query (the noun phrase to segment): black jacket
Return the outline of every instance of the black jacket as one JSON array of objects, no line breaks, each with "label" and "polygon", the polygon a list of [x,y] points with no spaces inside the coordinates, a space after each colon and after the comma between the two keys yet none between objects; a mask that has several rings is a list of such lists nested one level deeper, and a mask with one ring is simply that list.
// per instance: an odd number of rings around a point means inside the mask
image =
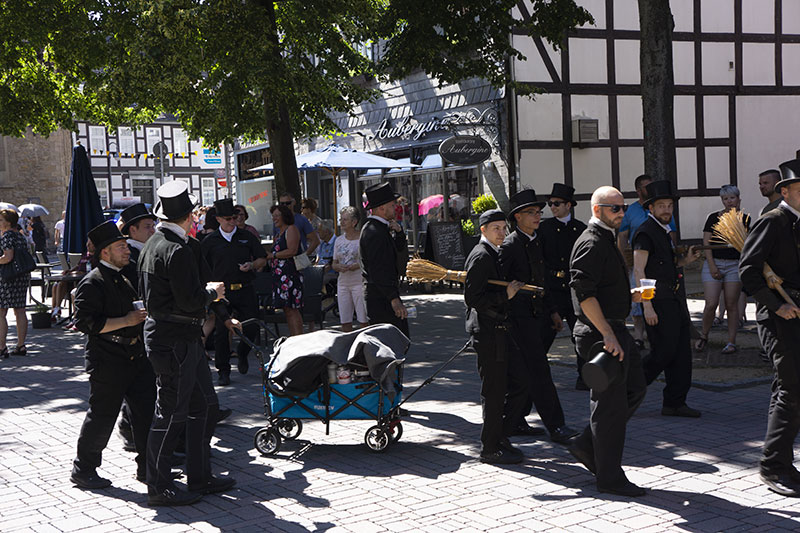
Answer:
[{"label": "black jacket", "polygon": [[236,283],[247,284],[252,282],[256,275],[255,271],[243,272],[238,268],[240,264],[260,258],[266,257],[266,252],[258,239],[248,231],[237,228],[229,242],[223,237],[218,229],[206,236],[200,244],[201,251],[204,259],[211,269],[211,275],[214,280],[222,281],[227,284]]},{"label": "black jacket", "polygon": [[648,258],[645,268],[645,274],[647,278],[656,280],[656,290],[654,299],[661,300],[676,300],[682,292],[681,287],[683,280],[681,270],[676,263],[676,257],[671,236],[650,216],[639,226],[632,240],[634,250],[648,250]]},{"label": "black jacket", "polygon": [[487,283],[491,279],[498,280],[502,279],[499,269],[498,259],[499,255],[490,245],[484,242],[479,242],[468,255],[465,265],[466,273],[464,297],[467,308],[466,315],[466,330],[468,334],[493,333],[496,326],[506,321],[509,302],[506,287]]},{"label": "black jacket", "polygon": [[586,228],[586,224],[572,217],[566,225],[555,218],[549,218],[542,221],[536,235],[542,239],[542,251],[545,267],[545,288],[553,295],[563,293],[569,299],[569,262],[574,243]]},{"label": "black jacket", "polygon": [[[596,329],[582,311],[579,303],[593,296],[597,299],[607,320],[624,321],[631,309],[631,298],[628,275],[623,257],[616,245],[615,233],[591,222],[575,243],[571,256],[570,267],[571,280],[570,284],[574,310],[580,322],[586,326]],[[576,327],[575,335],[582,333]]]},{"label": "black jacket", "polygon": [[[139,258],[139,289],[149,313],[170,314],[201,319],[206,316],[206,309],[216,298],[216,292],[205,288],[206,278],[200,274],[208,275],[208,265],[201,266],[202,260],[199,242],[189,236],[187,243],[177,235],[168,229],[159,228],[145,245]],[[198,339],[201,335],[201,326],[148,318],[144,327],[150,337],[164,340],[168,339],[189,340]]]},{"label": "black jacket", "polygon": [[[527,284],[543,287],[545,283],[545,267],[541,247],[541,239],[537,236],[532,240],[520,230],[518,228],[506,237],[500,249],[499,256],[500,269],[504,280],[509,281],[517,280]],[[510,302],[510,315],[517,318],[536,316],[541,317],[554,311],[556,306],[547,292],[543,296],[536,294],[532,297],[529,291],[519,291]]]},{"label": "black jacket", "polygon": [[406,236],[402,231],[392,236],[388,226],[380,221],[369,217],[365,222],[361,231],[359,244],[360,264],[365,286],[365,298],[379,298],[389,300],[399,297],[399,277],[404,274],[408,256]]},{"label": "black jacket", "polygon": [[130,252],[130,263],[121,269],[124,276],[129,280],[138,294],[138,261],[140,253],[140,250],[130,245],[128,245]]},{"label": "black jacket", "polygon": [[143,345],[141,341],[142,325],[123,328],[106,333],[128,338],[140,337],[140,342],[130,346],[116,343],[101,337],[99,332],[105,327],[107,319],[123,317],[133,310],[133,302],[138,296],[129,281],[120,273],[104,265],[100,264],[83,277],[78,285],[75,298],[75,324],[78,330],[88,335],[86,343],[86,357],[90,359],[106,356],[118,357],[127,360],[143,353]]},{"label": "black jacket", "polygon": [[[759,304],[774,313],[785,301],[776,292],[768,288],[762,272],[765,261],[776,274],[784,280],[782,287],[788,291],[800,291],[800,222],[794,214],[781,206],[762,215],[754,224],[745,241],[741,256],[739,269],[743,288],[747,294],[753,296]],[[766,314],[759,308],[758,320],[766,319]]]}]

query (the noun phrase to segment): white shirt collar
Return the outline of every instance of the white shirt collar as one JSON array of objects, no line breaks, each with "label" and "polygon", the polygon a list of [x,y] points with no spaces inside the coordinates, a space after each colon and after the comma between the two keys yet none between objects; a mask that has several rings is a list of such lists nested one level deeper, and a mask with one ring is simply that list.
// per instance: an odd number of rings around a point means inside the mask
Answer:
[{"label": "white shirt collar", "polygon": [[524,235],[528,237],[531,241],[535,240],[536,236],[536,234],[535,231],[533,235],[528,234],[522,230],[522,229],[517,226],[517,229]]},{"label": "white shirt collar", "polygon": [[651,212],[647,215],[654,220],[665,232],[669,234],[672,231],[669,225],[665,225],[660,222]]},{"label": "white shirt collar", "polygon": [[480,240],[482,242],[486,243],[490,246],[497,252],[499,253],[500,249],[500,247],[495,245],[488,240],[485,236],[486,235],[481,235]]},{"label": "white shirt collar", "polygon": [[571,213],[569,213],[564,217],[556,217],[556,219],[560,222],[564,224],[568,224],[572,217],[571,218]]},{"label": "white shirt collar", "polygon": [[121,269],[110,263],[106,261],[101,259],[99,262],[103,265],[117,272],[119,272]]},{"label": "white shirt collar", "polygon": [[231,242],[234,234],[235,234],[238,228],[235,225],[234,228],[230,233],[226,233],[220,226],[219,230],[220,234],[224,237],[223,238],[229,242]]},{"label": "white shirt collar", "polygon": [[589,224],[594,224],[599,226],[604,229],[614,233],[614,229],[598,218],[594,216],[592,216],[589,221]]},{"label": "white shirt collar", "polygon": [[141,242],[134,239],[128,238],[127,243],[132,247],[140,251],[143,249],[144,243]]},{"label": "white shirt collar", "polygon": [[185,230],[177,224],[167,221],[161,221],[158,226],[158,227],[169,230],[179,236],[184,242],[188,242],[188,237]]},{"label": "white shirt collar", "polygon": [[784,208],[788,210],[792,213],[799,219],[800,219],[800,212],[788,204],[785,200],[781,200],[779,206]]},{"label": "white shirt collar", "polygon": [[379,216],[372,214],[367,218],[371,218],[379,221],[384,224],[388,226],[389,225],[389,221]]}]

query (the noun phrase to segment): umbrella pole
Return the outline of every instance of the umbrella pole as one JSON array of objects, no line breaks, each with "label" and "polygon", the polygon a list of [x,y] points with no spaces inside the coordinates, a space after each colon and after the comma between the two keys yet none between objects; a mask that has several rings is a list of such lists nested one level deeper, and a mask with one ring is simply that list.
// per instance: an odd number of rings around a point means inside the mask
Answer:
[{"label": "umbrella pole", "polygon": [[418,235],[419,219],[417,200],[417,196],[416,181],[414,173],[414,167],[411,167],[410,172],[410,200],[412,219],[412,234],[415,252],[419,251]]},{"label": "umbrella pole", "polygon": [[447,176],[446,165],[444,158],[442,158],[442,167],[441,165],[442,179],[443,203],[442,202],[443,215],[443,219],[445,222],[449,221],[449,185]]}]

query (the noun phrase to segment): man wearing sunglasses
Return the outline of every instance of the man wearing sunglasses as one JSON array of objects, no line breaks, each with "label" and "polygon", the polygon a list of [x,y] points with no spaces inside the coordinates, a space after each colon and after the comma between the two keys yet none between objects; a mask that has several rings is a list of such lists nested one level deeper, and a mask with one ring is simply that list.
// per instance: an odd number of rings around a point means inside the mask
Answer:
[{"label": "man wearing sunglasses", "polygon": [[[559,315],[566,320],[571,330],[574,329],[576,319],[569,290],[569,259],[574,243],[586,228],[586,224],[574,218],[570,212],[576,203],[573,198],[575,189],[562,183],[554,183],[547,203],[554,217],[542,220],[537,234],[541,236],[543,257],[546,269],[545,287]],[[557,331],[552,324],[545,323],[542,334],[545,351],[548,352],[554,341]],[[581,378],[583,360],[576,356],[578,373],[575,388],[579,390],[589,390]]]},{"label": "man wearing sunglasses", "polygon": [[632,302],[641,300],[639,293],[632,297],[624,260],[615,244],[614,231],[621,225],[626,207],[622,194],[614,187],[601,187],[592,194],[591,202],[593,215],[584,231],[574,245],[570,263],[571,279],[570,284],[573,301],[578,317],[573,333],[579,355],[587,361],[591,356],[593,344],[602,342],[603,350],[619,359],[621,379],[614,379],[604,391],[591,390],[590,422],[569,448],[570,453],[595,476],[598,491],[632,497],[645,495],[645,490],[628,480],[621,466],[627,422],[645,398],[646,388],[639,351],[625,324]]},{"label": "man wearing sunglasses", "polygon": [[[565,445],[577,432],[565,424],[565,417],[552,377],[541,333],[546,326],[561,330],[562,320],[547,292],[532,298],[530,292],[519,292],[510,300],[509,311],[512,326],[511,337],[521,353],[521,357],[512,357],[509,362],[509,395],[514,394],[518,388],[528,388],[529,401],[512,434],[526,436],[540,434],[542,429],[529,426],[523,417],[531,411],[531,404],[535,407],[552,440]],[[545,282],[545,266],[541,248],[541,240],[537,233],[540,223],[542,209],[546,202],[538,199],[534,190],[524,190],[511,197],[509,218],[515,230],[505,238],[499,253],[500,270],[506,281],[517,281],[542,287]]]}]

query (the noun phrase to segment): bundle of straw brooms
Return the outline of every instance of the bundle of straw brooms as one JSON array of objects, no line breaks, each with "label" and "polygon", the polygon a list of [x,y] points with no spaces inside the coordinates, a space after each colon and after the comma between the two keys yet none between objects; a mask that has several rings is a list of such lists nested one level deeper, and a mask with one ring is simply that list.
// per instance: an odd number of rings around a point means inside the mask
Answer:
[{"label": "bundle of straw brooms", "polygon": [[[414,258],[409,261],[406,270],[406,277],[413,281],[428,282],[437,282],[443,280],[461,282],[465,282],[466,278],[466,271],[460,271],[450,270],[436,263],[424,259]],[[521,290],[538,293],[545,290],[541,287],[526,284],[522,286]],[[489,283],[494,285],[507,286],[510,282],[498,280],[489,280]]]},{"label": "bundle of straw brooms", "polygon": [[[729,244],[738,251],[742,251],[747,234],[747,230],[744,224],[744,214],[736,209],[731,209],[720,216],[719,220],[712,228],[716,237],[720,238]],[[764,263],[763,274],[769,288],[777,291],[788,304],[797,305],[786,292],[782,287],[783,280],[777,275],[767,263]]]}]

